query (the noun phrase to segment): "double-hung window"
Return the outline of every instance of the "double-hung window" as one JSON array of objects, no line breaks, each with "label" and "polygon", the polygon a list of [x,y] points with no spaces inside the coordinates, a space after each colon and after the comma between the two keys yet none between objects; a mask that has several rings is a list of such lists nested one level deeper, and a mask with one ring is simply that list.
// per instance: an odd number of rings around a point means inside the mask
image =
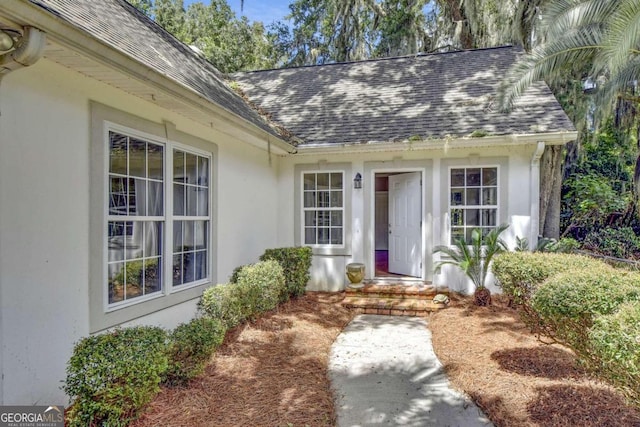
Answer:
[{"label": "double-hung window", "polygon": [[108,134],[108,143],[107,252],[107,308],[114,308],[160,296],[206,282],[210,276],[210,180],[210,156],[167,141],[160,141],[123,130],[109,129]]},{"label": "double-hung window", "polygon": [[345,193],[344,188],[344,172],[309,172],[303,174],[303,193],[302,198],[303,208],[303,239],[304,245],[315,246],[343,246],[345,237],[344,220]]},{"label": "double-hung window", "polygon": [[497,226],[498,222],[498,167],[463,167],[450,169],[450,201],[449,208],[451,231],[451,244],[460,239],[470,242],[472,229],[479,228],[484,236]]}]

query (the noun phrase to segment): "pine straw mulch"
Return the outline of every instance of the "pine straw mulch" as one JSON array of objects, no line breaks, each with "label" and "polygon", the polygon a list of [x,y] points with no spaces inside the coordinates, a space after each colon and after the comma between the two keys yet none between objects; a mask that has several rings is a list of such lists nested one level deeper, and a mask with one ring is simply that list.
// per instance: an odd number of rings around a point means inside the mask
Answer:
[{"label": "pine straw mulch", "polygon": [[453,386],[467,393],[497,426],[640,426],[640,411],[626,404],[621,394],[611,387],[592,379],[576,365],[576,359],[572,352],[562,346],[541,344],[519,319],[516,311],[507,307],[505,299],[494,296],[493,307],[475,307],[471,298],[454,295],[449,308],[433,314],[429,317],[429,328],[432,333],[435,352],[443,364]]},{"label": "pine straw mulch", "polygon": [[328,360],[331,344],[354,315],[339,305],[342,295],[336,294],[309,293],[303,297],[290,301],[255,321],[241,325],[228,332],[224,342],[213,357],[204,374],[184,388],[164,388],[147,409],[144,415],[132,425],[136,427],[163,426],[217,426],[335,426],[335,410],[328,375]]}]

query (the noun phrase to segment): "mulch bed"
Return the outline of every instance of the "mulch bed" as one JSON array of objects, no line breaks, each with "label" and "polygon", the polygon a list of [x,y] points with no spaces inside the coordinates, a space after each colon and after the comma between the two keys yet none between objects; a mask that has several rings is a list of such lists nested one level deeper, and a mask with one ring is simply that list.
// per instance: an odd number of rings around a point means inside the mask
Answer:
[{"label": "mulch bed", "polygon": [[138,421],[134,423],[134,427],[161,426],[217,426],[335,426],[335,410],[327,370],[330,347],[337,336],[351,319],[353,315],[339,305],[342,295],[317,293],[309,294],[280,306],[277,310],[228,332],[225,341],[213,357],[204,374],[184,388],[164,388]]},{"label": "mulch bed", "polygon": [[432,332],[434,348],[438,357],[443,364],[454,387],[467,393],[484,411],[497,426],[640,426],[640,411],[626,404],[622,395],[611,387],[593,379],[577,366],[575,356],[570,350],[558,345],[546,345],[539,342],[520,321],[516,311],[507,307],[504,299],[494,296],[493,307],[475,307],[471,298],[453,295],[450,307],[433,314],[429,317],[429,328]]}]

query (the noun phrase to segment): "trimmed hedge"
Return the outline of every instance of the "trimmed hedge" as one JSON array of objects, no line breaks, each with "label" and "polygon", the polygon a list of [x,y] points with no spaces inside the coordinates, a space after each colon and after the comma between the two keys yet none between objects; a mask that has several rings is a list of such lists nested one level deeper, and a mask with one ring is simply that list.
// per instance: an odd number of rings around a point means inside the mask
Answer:
[{"label": "trimmed hedge", "polygon": [[143,326],[123,329],[117,329],[113,332],[84,338],[75,345],[72,356],[68,363],[66,379],[63,389],[74,401],[67,414],[67,425],[73,427],[94,425],[109,426],[125,426],[139,415],[140,408],[151,401],[158,391],[161,379],[168,366],[166,347],[167,334],[162,328]]},{"label": "trimmed hedge", "polygon": [[310,279],[310,271],[312,259],[312,250],[308,247],[286,247],[284,248],[267,249],[260,258],[261,262],[272,259],[279,262],[283,270],[285,276],[286,288],[287,294],[282,295],[285,300],[290,296],[295,297],[304,294],[307,284]]},{"label": "trimmed hedge", "polygon": [[219,320],[228,328],[234,327],[243,321],[259,313],[270,310],[276,307],[285,289],[285,280],[281,265],[276,261],[271,260],[244,266],[240,269],[237,275],[238,283],[220,284],[211,287],[205,290],[198,304],[200,311],[205,315]]},{"label": "trimmed hedge", "polygon": [[163,380],[167,385],[183,385],[203,372],[208,361],[216,349],[222,344],[227,329],[220,320],[206,317],[199,317],[180,325],[169,335],[169,346],[167,352],[169,360],[169,365]]},{"label": "trimmed hedge", "polygon": [[640,302],[630,302],[620,306],[617,312],[596,318],[593,326],[589,333],[589,343],[595,356],[599,362],[596,368],[599,375],[625,391],[628,396],[640,407]]}]

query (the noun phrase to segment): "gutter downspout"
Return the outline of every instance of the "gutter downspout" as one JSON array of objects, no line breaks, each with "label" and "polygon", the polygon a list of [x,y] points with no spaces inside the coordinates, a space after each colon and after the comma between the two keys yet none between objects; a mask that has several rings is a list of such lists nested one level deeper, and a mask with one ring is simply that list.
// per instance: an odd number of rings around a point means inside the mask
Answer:
[{"label": "gutter downspout", "polygon": [[531,209],[530,214],[531,220],[529,240],[529,249],[533,250],[537,245],[539,233],[540,209],[540,161],[545,149],[545,141],[538,141],[536,149],[533,154],[531,161],[531,187],[530,191],[531,197],[530,203]]},{"label": "gutter downspout", "polygon": [[19,41],[16,49],[1,56],[0,57],[0,77],[18,69],[32,65],[38,61],[43,55],[46,44],[46,34],[40,30],[33,27],[24,27],[22,36]]}]

